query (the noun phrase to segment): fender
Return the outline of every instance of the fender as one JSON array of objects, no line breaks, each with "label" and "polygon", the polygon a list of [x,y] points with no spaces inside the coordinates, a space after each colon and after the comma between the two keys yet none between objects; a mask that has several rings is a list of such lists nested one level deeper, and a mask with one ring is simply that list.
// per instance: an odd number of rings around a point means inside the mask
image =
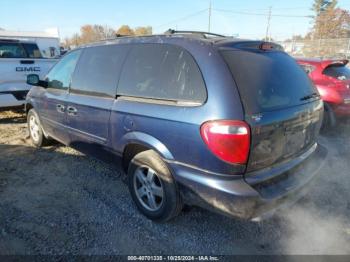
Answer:
[{"label": "fender", "polygon": [[340,104],[344,101],[342,97],[339,93],[338,90],[334,89],[334,85],[316,85],[317,88],[320,94],[323,101],[334,104]]},{"label": "fender", "polygon": [[135,143],[138,144],[146,146],[153,149],[159,153],[162,157],[168,160],[174,160],[174,158],[172,154],[171,153],[162,142],[155,138],[147,134],[140,132],[134,131],[136,132],[130,132],[124,135],[121,140],[121,145],[122,151],[120,152],[124,152],[125,147],[129,144]]},{"label": "fender", "polygon": [[[26,102],[24,106],[24,110],[25,110],[27,116],[28,111],[32,108],[35,108],[35,100],[32,98],[27,98]],[[37,114],[38,118],[40,124],[45,137],[48,138],[49,138],[49,136],[45,129],[44,128],[43,124],[42,126],[42,121],[40,116],[41,115]]]},{"label": "fender", "polygon": [[32,98],[29,98],[27,97],[24,107],[26,114],[29,108],[33,108],[34,106],[33,107],[34,102]]}]

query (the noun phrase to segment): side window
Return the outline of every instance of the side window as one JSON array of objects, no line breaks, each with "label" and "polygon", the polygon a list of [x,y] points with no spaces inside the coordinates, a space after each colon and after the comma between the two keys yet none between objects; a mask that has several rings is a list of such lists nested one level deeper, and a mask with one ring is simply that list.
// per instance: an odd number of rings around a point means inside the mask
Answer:
[{"label": "side window", "polygon": [[127,52],[130,47],[125,45],[108,45],[106,46],[99,46],[85,49],[82,54],[72,80],[71,92],[76,93],[91,94],[116,97],[117,82],[120,74],[121,68],[126,56]]},{"label": "side window", "polygon": [[182,48],[177,46],[164,44],[145,44],[134,46],[129,55],[125,63],[119,83],[118,90],[118,95],[122,95],[135,97],[150,98],[168,100],[196,102],[203,103],[206,99],[206,88],[200,71],[192,56],[188,52]]},{"label": "side window", "polygon": [[61,89],[68,89],[70,86],[72,74],[74,71],[77,61],[78,61],[81,50],[77,50],[70,53],[63,57],[51,70],[48,74],[46,78],[48,82],[48,88]]},{"label": "side window", "polygon": [[20,44],[16,43],[0,43],[0,58],[28,58],[24,49]]},{"label": "side window", "polygon": [[309,74],[313,72],[315,68],[315,67],[311,65],[301,64],[300,65],[304,70],[307,74]]},{"label": "side window", "polygon": [[24,43],[23,46],[26,51],[26,52],[28,56],[28,58],[42,58],[41,52],[40,51],[37,45],[38,44]]}]

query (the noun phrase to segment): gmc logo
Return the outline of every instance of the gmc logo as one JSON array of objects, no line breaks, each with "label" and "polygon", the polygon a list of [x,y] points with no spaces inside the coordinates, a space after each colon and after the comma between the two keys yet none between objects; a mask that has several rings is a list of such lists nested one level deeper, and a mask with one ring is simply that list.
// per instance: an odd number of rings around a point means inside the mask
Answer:
[{"label": "gmc logo", "polygon": [[40,72],[40,67],[16,67],[16,72]]}]

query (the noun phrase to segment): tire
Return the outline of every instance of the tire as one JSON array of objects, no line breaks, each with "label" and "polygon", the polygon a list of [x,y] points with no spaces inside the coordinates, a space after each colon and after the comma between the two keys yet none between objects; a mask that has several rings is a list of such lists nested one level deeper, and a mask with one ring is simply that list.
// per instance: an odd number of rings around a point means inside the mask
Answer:
[{"label": "tire", "polygon": [[38,115],[34,109],[30,109],[27,115],[27,124],[30,137],[32,142],[34,146],[39,147],[40,147],[44,146],[48,144],[48,140],[45,136],[39,119]]},{"label": "tire", "polygon": [[165,163],[157,153],[152,150],[148,150],[137,154],[130,162],[128,170],[128,176],[127,180],[130,193],[139,211],[149,219],[159,222],[165,222],[170,220],[179,214],[182,209],[182,202],[177,185],[170,171]]},{"label": "tire", "polygon": [[336,125],[336,118],[333,111],[331,107],[328,103],[324,103],[324,115],[321,130],[322,133],[329,133]]}]

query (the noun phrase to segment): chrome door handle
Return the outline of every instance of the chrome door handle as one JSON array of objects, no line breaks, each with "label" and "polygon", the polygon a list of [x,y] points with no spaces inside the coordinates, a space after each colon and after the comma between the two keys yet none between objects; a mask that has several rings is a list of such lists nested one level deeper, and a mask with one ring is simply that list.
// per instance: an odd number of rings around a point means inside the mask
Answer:
[{"label": "chrome door handle", "polygon": [[75,108],[71,106],[69,106],[68,105],[67,110],[68,115],[73,116],[77,115],[78,110]]},{"label": "chrome door handle", "polygon": [[64,113],[65,111],[65,106],[60,104],[57,104],[56,106],[56,110],[60,113]]}]

